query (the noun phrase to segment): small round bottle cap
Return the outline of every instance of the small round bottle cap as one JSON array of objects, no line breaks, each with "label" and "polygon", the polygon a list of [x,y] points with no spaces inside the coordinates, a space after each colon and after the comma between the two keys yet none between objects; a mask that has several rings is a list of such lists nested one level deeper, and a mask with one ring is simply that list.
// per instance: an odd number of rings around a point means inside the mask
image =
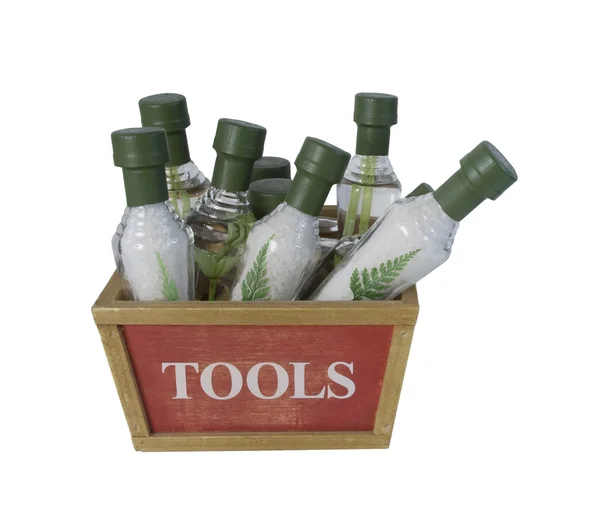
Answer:
[{"label": "small round bottle cap", "polygon": [[279,205],[284,201],[291,185],[291,180],[283,178],[269,178],[256,181],[250,184],[248,195],[248,199],[254,215],[257,220],[273,211]]},{"label": "small round bottle cap", "polygon": [[478,145],[469,153],[462,158],[460,162],[465,177],[473,186],[480,195],[493,200],[497,199],[501,194],[517,181],[518,178],[515,170],[505,157],[489,141],[483,141]]},{"label": "small round bottle cap", "polygon": [[381,126],[385,126],[390,127],[396,124],[398,119],[397,113],[398,103],[398,98],[394,95],[378,93],[359,93],[355,95],[354,116],[354,120],[358,125]]},{"label": "small round bottle cap", "polygon": [[133,128],[118,130],[111,134],[114,164],[119,167],[126,168],[140,168],[164,165],[170,160],[165,130],[161,128],[151,127],[144,127],[142,128]]},{"label": "small round bottle cap", "polygon": [[263,157],[255,162],[253,169],[251,182],[267,179],[276,178],[291,179],[290,162],[286,159],[278,157]]},{"label": "small round bottle cap", "polygon": [[296,168],[326,181],[331,185],[336,184],[340,182],[350,160],[350,154],[324,141],[311,137],[307,137],[295,161]]},{"label": "small round bottle cap", "polygon": [[142,125],[145,127],[159,127],[165,129],[167,133],[185,129],[190,125],[190,121],[186,99],[183,95],[171,93],[165,93],[148,96],[140,99],[138,104],[140,110]]},{"label": "small round bottle cap", "polygon": [[218,121],[217,131],[214,138],[213,147],[217,153],[221,153],[239,157],[257,160],[262,156],[267,131],[264,127],[252,123],[236,120],[223,118]]},{"label": "small round bottle cap", "polygon": [[433,192],[434,189],[428,184],[424,182],[423,182],[407,195],[406,198],[422,196],[423,195]]}]

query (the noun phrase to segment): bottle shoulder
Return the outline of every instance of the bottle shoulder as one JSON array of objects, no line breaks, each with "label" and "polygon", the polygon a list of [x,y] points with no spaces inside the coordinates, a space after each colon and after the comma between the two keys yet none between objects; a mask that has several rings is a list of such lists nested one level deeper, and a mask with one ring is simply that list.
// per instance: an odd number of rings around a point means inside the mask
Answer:
[{"label": "bottle shoulder", "polygon": [[229,192],[211,187],[192,207],[186,218],[186,223],[203,222],[230,222],[238,220],[241,216],[252,215],[251,209],[247,197],[247,192]]},{"label": "bottle shoulder", "polygon": [[114,236],[120,238],[122,243],[128,243],[139,246],[151,240],[162,238],[174,241],[185,239],[190,242],[194,241],[192,231],[177,214],[169,202],[126,208],[121,222]]},{"label": "bottle shoulder", "polygon": [[385,231],[399,231],[405,236],[421,237],[430,244],[446,251],[450,251],[460,222],[455,221],[446,214],[431,194],[423,196],[408,198],[402,198],[393,203],[388,210],[378,221],[377,229]]},{"label": "bottle shoulder", "polygon": [[401,185],[393,168],[388,156],[375,156],[355,155],[351,160],[346,170],[342,183],[357,183],[365,185],[384,185],[401,189]]}]

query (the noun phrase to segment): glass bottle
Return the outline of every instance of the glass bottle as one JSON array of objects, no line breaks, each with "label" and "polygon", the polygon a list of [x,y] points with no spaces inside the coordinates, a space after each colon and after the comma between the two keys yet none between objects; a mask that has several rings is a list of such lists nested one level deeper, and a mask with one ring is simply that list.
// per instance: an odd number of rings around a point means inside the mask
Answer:
[{"label": "glass bottle", "polygon": [[357,124],[356,154],[352,159],[337,190],[338,222],[340,236],[362,235],[391,204],[400,197],[402,188],[388,157],[390,137],[390,128],[397,123],[397,97],[389,94],[371,93],[359,93],[355,95],[354,120]]},{"label": "glass bottle", "polygon": [[170,155],[170,160],[166,166],[166,174],[169,192],[169,199],[176,212],[184,219],[191,208],[210,186],[210,182],[194,163],[191,159],[187,140],[186,129],[190,124],[186,98],[181,94],[164,93],[148,96],[140,99],[139,103],[142,125],[146,127],[156,127],[163,128],[167,134],[167,139]]},{"label": "glass bottle", "polygon": [[114,164],[122,168],[126,194],[127,206],[112,241],[113,251],[117,268],[123,279],[126,292],[135,301],[166,301],[193,300],[193,238],[192,231],[175,212],[168,199],[168,192],[165,176],[165,163],[170,160],[165,131],[159,128],[148,127],[119,130],[111,134]]},{"label": "glass bottle", "polygon": [[241,270],[232,291],[232,300],[256,301],[261,300],[291,300],[298,292],[304,280],[312,274],[320,261],[322,253],[319,232],[319,214],[332,186],[340,181],[350,158],[349,154],[323,141],[307,137],[295,162],[297,172],[285,201],[270,214],[255,224],[248,238],[242,259]]},{"label": "glass bottle", "polygon": [[461,168],[434,192],[426,195],[396,201],[355,246],[310,298],[318,301],[341,300],[369,300],[392,299],[445,262],[449,257],[459,222],[487,198],[494,200],[517,180],[517,174],[511,165],[493,145],[484,141],[460,161]]},{"label": "glass bottle", "polygon": [[185,220],[193,230],[195,242],[195,260],[197,265],[196,280],[196,299],[201,300],[228,300],[232,283],[235,277],[247,236],[255,219],[251,211],[247,196],[254,163],[262,156],[267,129],[255,124],[229,119],[219,119],[213,145],[217,154],[211,186],[204,196],[193,206]]}]

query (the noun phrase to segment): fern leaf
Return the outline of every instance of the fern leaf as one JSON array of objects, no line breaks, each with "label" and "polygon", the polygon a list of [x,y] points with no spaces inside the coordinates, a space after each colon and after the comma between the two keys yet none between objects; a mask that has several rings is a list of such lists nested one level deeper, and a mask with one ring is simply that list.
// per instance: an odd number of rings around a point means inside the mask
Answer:
[{"label": "fern leaf", "polygon": [[268,285],[269,281],[267,275],[267,254],[270,243],[274,236],[273,234],[260,249],[252,266],[242,283],[242,301],[269,300],[268,296],[271,290]]},{"label": "fern leaf", "polygon": [[169,275],[168,271],[164,262],[159,252],[156,252],[156,257],[158,264],[162,277],[163,285],[162,289],[162,293],[166,300],[171,301],[179,301],[179,293],[175,282]]},{"label": "fern leaf", "polygon": [[388,288],[405,268],[415,255],[419,253],[420,249],[416,249],[401,256],[385,262],[371,269],[370,274],[368,269],[364,268],[360,274],[357,267],[353,272],[350,279],[350,288],[353,294],[355,300],[379,300],[385,297]]}]

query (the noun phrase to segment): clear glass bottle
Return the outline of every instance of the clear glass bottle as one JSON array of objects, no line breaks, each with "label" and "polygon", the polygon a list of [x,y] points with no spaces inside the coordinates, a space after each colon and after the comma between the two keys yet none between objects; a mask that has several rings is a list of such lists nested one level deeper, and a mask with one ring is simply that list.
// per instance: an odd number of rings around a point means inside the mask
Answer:
[{"label": "clear glass bottle", "polygon": [[285,201],[270,214],[255,224],[247,240],[238,277],[232,291],[232,300],[254,301],[263,300],[291,300],[296,296],[305,280],[312,275],[322,257],[321,241],[319,234],[319,214],[332,186],[340,181],[350,158],[349,154],[323,141],[307,137],[295,162],[297,172]]},{"label": "clear glass bottle", "polygon": [[164,129],[148,127],[114,131],[111,136],[115,166],[122,167],[127,201],[127,207],[112,241],[113,251],[117,268],[124,281],[124,288],[130,298],[137,301],[166,301],[193,300],[193,236],[191,230],[176,213],[168,200],[168,192],[164,174],[165,164],[170,158]]},{"label": "clear glass bottle", "polygon": [[397,97],[389,94],[371,93],[359,93],[355,95],[354,120],[357,124],[356,154],[351,161],[337,191],[338,221],[338,229],[341,236],[362,235],[390,205],[400,197],[402,188],[388,157],[390,137],[390,128],[397,123]]},{"label": "clear glass bottle", "polygon": [[219,119],[213,146],[217,154],[211,186],[207,192],[192,208],[185,221],[192,228],[195,242],[196,280],[196,300],[229,300],[232,283],[235,277],[247,236],[255,219],[251,211],[247,196],[254,163],[262,156],[267,129],[255,124],[229,119]]},{"label": "clear glass bottle", "polygon": [[397,200],[360,240],[310,298],[319,301],[342,300],[369,300],[392,299],[445,262],[449,257],[459,222],[487,198],[494,200],[517,180],[516,172],[500,152],[488,142],[483,142],[461,160],[461,168],[434,192],[423,196]]},{"label": "clear glass bottle", "polygon": [[164,93],[144,97],[138,102],[143,127],[156,127],[163,128],[166,132],[170,156],[170,160],[166,167],[166,175],[169,192],[169,200],[176,212],[184,219],[197,201],[209,188],[210,182],[191,160],[187,138],[186,129],[191,124],[186,99],[182,94]]}]

